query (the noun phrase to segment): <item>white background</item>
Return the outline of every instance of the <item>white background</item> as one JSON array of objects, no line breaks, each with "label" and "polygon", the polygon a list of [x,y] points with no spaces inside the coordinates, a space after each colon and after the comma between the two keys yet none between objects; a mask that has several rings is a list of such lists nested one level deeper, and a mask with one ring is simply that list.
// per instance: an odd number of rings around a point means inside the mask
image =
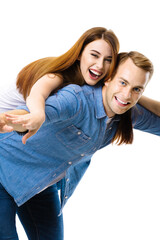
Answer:
[{"label": "white background", "polygon": [[[70,1],[62,0],[58,1],[52,0],[26,0],[7,0],[0,2],[0,64],[1,74],[0,87],[7,85],[16,78],[17,73],[27,64],[34,60],[48,56],[57,56],[68,50],[75,42],[80,37],[83,32],[92,27],[99,26],[105,27],[114,31],[119,38],[121,47],[119,51],[125,51],[136,50],[141,52],[151,59],[155,67],[155,71],[153,77],[144,94],[159,100],[160,82],[160,38],[159,29],[160,17],[159,4],[157,0],[145,1],[136,0],[132,1],[124,0],[114,0],[106,1],[100,0]],[[160,183],[160,166],[159,151],[160,141],[158,137],[145,133],[135,132],[134,143],[130,146],[123,146],[119,147],[111,145],[96,153],[89,169],[72,197],[69,201],[64,210],[65,240],[98,240],[117,240],[121,239],[126,240],[160,240],[160,193],[159,189]],[[25,234],[19,222],[18,221],[17,226],[20,240],[26,240]]]}]

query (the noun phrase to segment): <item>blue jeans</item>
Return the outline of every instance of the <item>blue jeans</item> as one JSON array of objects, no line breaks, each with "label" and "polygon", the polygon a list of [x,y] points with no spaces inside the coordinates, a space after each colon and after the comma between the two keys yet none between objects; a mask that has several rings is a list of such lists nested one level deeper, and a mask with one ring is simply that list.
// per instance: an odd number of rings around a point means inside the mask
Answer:
[{"label": "blue jeans", "polygon": [[17,213],[26,233],[29,240],[63,240],[63,217],[61,214],[59,217],[60,207],[60,203],[58,195],[58,191],[56,185],[51,186],[42,192],[36,195],[24,204],[18,208],[13,199],[6,191],[0,183],[0,240],[4,239],[13,240],[18,240],[18,236],[16,230],[15,217],[16,213]]}]

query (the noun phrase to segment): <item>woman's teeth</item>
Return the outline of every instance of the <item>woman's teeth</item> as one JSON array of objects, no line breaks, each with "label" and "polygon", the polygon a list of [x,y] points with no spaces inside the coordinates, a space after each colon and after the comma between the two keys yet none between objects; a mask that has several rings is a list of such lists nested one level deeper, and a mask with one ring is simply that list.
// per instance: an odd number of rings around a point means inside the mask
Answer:
[{"label": "woman's teeth", "polygon": [[90,70],[90,72],[97,76],[100,76],[102,74],[100,73],[99,73],[93,70]]},{"label": "woman's teeth", "polygon": [[102,74],[90,69],[89,70],[89,71],[92,77],[97,78],[99,78]]}]

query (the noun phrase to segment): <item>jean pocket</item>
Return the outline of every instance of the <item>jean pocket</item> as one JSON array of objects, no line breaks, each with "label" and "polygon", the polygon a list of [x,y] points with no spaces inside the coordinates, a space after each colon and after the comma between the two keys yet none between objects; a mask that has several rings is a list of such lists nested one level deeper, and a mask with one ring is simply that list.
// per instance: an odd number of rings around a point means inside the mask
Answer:
[{"label": "jean pocket", "polygon": [[91,138],[85,134],[82,130],[77,128],[76,126],[72,125],[70,126],[69,126],[64,129],[63,129],[56,134],[56,136],[61,143],[67,147],[73,149],[77,149],[81,147],[87,143]]}]

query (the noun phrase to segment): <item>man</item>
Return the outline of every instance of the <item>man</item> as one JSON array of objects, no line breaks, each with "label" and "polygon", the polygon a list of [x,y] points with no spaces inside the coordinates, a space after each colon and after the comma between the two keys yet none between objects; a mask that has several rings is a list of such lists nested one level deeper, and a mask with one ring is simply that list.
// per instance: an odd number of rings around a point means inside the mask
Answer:
[{"label": "man", "polygon": [[[104,86],[84,86],[70,85],[62,89],[56,94],[48,98],[46,102],[46,121],[40,130],[24,145],[21,142],[21,135],[15,132],[0,135],[0,152],[1,156],[0,163],[1,168],[0,173],[0,177],[2,185],[11,196],[20,208],[36,196],[47,187],[56,182],[61,191],[61,205],[63,206],[72,194],[74,190],[90,163],[90,159],[95,152],[114,141],[120,143],[131,143],[133,138],[132,125],[137,129],[155,134],[160,136],[160,118],[140,106],[134,107],[141,96],[153,72],[153,68],[151,62],[144,56],[136,52],[119,54],[118,65],[112,79],[104,83]],[[7,120],[3,118],[1,129],[2,132],[6,126]],[[19,131],[24,131],[24,129],[15,125],[14,130]],[[21,114],[21,110],[17,110],[16,113]],[[13,121],[17,117],[11,117]]]}]

